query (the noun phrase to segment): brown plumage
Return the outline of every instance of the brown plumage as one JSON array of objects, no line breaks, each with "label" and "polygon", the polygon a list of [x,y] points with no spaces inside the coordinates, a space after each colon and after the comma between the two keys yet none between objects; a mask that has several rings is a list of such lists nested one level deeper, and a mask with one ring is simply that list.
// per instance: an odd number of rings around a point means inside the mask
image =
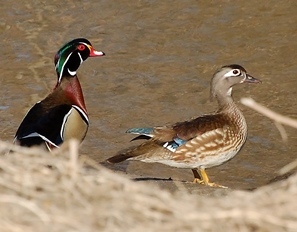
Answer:
[{"label": "brown plumage", "polygon": [[224,66],[215,73],[211,83],[211,95],[218,100],[219,110],[215,113],[201,116],[192,120],[177,123],[169,126],[165,126],[149,128],[132,128],[126,132],[140,135],[134,139],[147,139],[147,141],[136,147],[129,148],[106,160],[111,163],[117,163],[126,160],[137,160],[149,163],[154,162],[162,163],[174,167],[192,169],[195,178],[194,181],[200,183],[211,186],[224,187],[210,182],[204,168],[211,168],[209,167],[217,166],[233,158],[241,148],[245,142],[247,135],[247,126],[243,115],[233,101],[232,96],[232,87],[237,84],[244,83],[259,83],[260,81],[246,73],[245,69],[238,65]]}]

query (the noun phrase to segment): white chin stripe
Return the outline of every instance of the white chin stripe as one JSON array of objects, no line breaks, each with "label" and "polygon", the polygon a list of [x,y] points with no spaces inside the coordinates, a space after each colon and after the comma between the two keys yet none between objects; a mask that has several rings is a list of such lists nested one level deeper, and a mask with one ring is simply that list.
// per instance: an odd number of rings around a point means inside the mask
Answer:
[{"label": "white chin stripe", "polygon": [[227,95],[230,96],[231,96],[232,92],[232,87],[228,89],[230,90],[227,91]]},{"label": "white chin stripe", "polygon": [[80,59],[80,64],[84,63],[83,62],[83,60],[79,52],[78,51],[78,55]]},{"label": "white chin stripe", "polygon": [[75,76],[76,75],[76,71],[72,71],[68,69],[68,73],[72,76]]}]

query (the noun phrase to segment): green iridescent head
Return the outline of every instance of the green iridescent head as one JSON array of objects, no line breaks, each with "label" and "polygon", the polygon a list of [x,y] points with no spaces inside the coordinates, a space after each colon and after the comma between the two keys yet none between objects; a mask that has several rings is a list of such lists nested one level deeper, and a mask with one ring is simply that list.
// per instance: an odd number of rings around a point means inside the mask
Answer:
[{"label": "green iridescent head", "polygon": [[71,41],[66,44],[59,50],[55,56],[55,67],[58,77],[58,83],[60,83],[63,76],[76,76],[76,73],[79,67],[83,62],[85,60],[89,57],[94,57],[106,55],[101,51],[96,51],[88,40],[84,38],[78,38]]}]

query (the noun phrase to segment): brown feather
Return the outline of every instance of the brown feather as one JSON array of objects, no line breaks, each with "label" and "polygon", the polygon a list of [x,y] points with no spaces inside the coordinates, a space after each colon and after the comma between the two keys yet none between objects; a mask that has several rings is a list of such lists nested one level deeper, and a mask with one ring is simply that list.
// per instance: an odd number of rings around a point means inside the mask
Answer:
[{"label": "brown feather", "polygon": [[122,154],[118,154],[106,160],[108,163],[113,163],[111,164],[123,162],[124,161],[134,156],[129,156],[129,154],[125,153],[120,153]]},{"label": "brown feather", "polygon": [[108,159],[107,158],[107,162],[112,163],[118,163],[128,159],[131,160],[141,160],[145,162],[145,159],[148,158],[153,161],[159,160],[169,156],[171,156],[172,152],[171,153],[168,149],[164,148],[160,142],[151,139],[151,140],[145,142],[138,146],[131,147],[125,150],[120,151],[118,154]]},{"label": "brown feather", "polygon": [[[224,126],[229,124],[229,117],[222,112],[216,114],[204,115],[194,119],[182,122],[177,123],[169,126],[160,126],[154,128],[154,139],[164,143],[171,141],[175,138],[179,138],[186,141],[190,140],[208,131],[214,130],[218,128],[222,128]],[[138,136],[134,139],[140,139]]]},{"label": "brown feather", "polygon": [[226,118],[226,115],[220,114],[211,114],[209,115],[204,115],[192,120],[183,122],[180,122],[173,125],[173,128],[176,133],[177,137],[184,140],[189,140],[208,131],[214,130],[218,128],[222,128],[224,125],[228,124],[228,118]]},{"label": "brown feather", "polygon": [[173,140],[176,136],[176,132],[172,126],[159,126],[154,128],[154,139],[159,141],[162,142],[167,142]]}]

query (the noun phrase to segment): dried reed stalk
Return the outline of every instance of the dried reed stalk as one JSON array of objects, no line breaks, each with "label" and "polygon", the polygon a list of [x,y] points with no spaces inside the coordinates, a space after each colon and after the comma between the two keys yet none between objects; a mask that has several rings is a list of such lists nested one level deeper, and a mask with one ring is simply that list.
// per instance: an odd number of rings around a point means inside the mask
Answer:
[{"label": "dried reed stalk", "polygon": [[[226,196],[209,197],[190,194],[185,190],[172,193],[161,189],[154,185],[134,182],[99,165],[85,157],[79,158],[77,141],[72,141],[52,153],[45,152],[41,150],[23,148],[6,143],[0,141],[0,213],[0,225],[1,231],[25,232],[38,231],[87,231],[120,231],[251,231],[297,231],[297,200],[297,175],[293,176],[282,182],[260,188],[253,192],[237,191],[231,192]],[[6,154],[9,149],[12,153]]]},{"label": "dried reed stalk", "polygon": [[[278,129],[283,140],[283,141],[287,142],[288,136],[283,126],[283,124],[297,129],[297,120],[284,116],[273,111],[264,106],[261,105],[252,99],[250,98],[241,98],[241,103],[249,107],[263,115],[273,120],[277,128]],[[280,169],[278,173],[281,175],[283,175],[291,171],[297,167],[297,158],[296,160],[292,162]]]}]

